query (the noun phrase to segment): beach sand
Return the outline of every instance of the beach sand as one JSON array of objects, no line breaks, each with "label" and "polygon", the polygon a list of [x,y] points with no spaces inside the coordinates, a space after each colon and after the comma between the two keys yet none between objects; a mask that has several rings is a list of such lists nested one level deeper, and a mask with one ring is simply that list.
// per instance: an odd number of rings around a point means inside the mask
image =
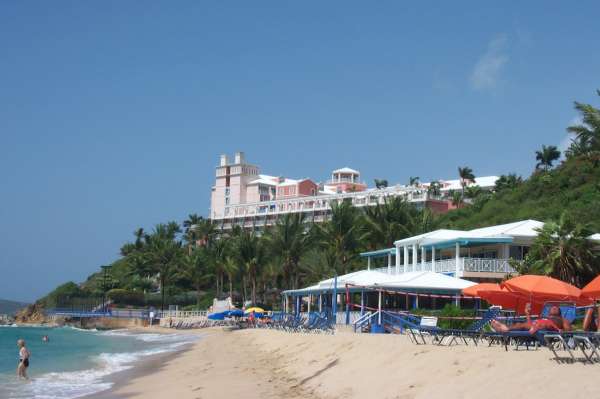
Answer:
[{"label": "beach sand", "polygon": [[528,351],[482,346],[417,346],[411,343],[406,336],[396,335],[355,334],[341,331],[335,335],[315,335],[295,334],[266,330],[244,330],[229,332],[218,328],[200,331],[205,335],[201,340],[175,356],[162,358],[160,364],[147,365],[130,375],[129,381],[116,384],[112,390],[94,398],[164,398],[193,399],[232,398],[414,398],[518,398],[522,397],[545,398],[591,398],[600,396],[600,385],[595,380],[600,372],[600,364],[558,364],[546,348]]}]

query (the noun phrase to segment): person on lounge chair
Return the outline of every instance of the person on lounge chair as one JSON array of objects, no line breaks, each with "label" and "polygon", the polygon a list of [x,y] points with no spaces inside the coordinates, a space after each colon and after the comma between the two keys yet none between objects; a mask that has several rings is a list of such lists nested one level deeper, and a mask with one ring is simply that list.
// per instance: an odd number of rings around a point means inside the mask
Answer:
[{"label": "person on lounge chair", "polygon": [[598,312],[599,308],[596,306],[592,306],[586,310],[586,311],[583,323],[583,330],[590,332],[600,332],[599,320],[598,316]]},{"label": "person on lounge chair", "polygon": [[498,332],[521,331],[527,331],[533,336],[538,330],[548,330],[560,332],[565,331],[571,331],[571,325],[568,320],[567,320],[562,317],[560,307],[556,306],[552,306],[547,317],[538,319],[531,322],[529,306],[525,309],[527,321],[523,323],[516,323],[510,326],[509,326],[496,320],[491,321],[491,326]]}]

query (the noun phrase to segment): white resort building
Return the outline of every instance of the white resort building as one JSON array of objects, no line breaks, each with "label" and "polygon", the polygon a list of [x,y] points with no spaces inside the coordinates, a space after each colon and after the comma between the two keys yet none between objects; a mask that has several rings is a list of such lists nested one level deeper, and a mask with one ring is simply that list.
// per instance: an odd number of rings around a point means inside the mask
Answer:
[{"label": "white resort building", "polygon": [[[460,180],[440,181],[439,194],[434,195],[429,191],[429,183],[410,185],[397,185],[379,188],[370,188],[361,179],[359,171],[346,167],[335,170],[331,173],[330,179],[323,182],[316,182],[309,178],[292,179],[284,177],[261,174],[258,166],[248,163],[243,152],[236,152],[232,163],[226,155],[221,155],[219,164],[216,168],[216,179],[211,191],[210,219],[214,221],[220,229],[226,230],[238,225],[247,228],[258,228],[274,224],[280,215],[288,213],[305,213],[310,221],[321,222],[327,219],[332,201],[349,200],[356,207],[370,206],[382,203],[388,196],[400,196],[420,207],[427,207],[436,212],[442,213],[454,208],[448,193],[462,188]],[[497,179],[496,175],[478,178],[468,184],[486,190],[492,190]]]},{"label": "white resort building", "polygon": [[[309,287],[283,292],[285,308],[298,310],[331,308],[333,295],[337,295],[338,311],[346,309],[350,322],[354,321],[368,308],[390,307],[400,309],[423,307],[435,309],[447,303],[453,303],[477,307],[479,302],[471,297],[462,297],[462,290],[478,282],[498,282],[514,271],[510,263],[523,260],[544,223],[536,220],[524,220],[516,222],[465,231],[442,229],[396,241],[394,247],[360,254],[366,260],[364,269],[344,275],[327,279]],[[594,234],[588,238],[600,246],[600,234]],[[360,293],[360,301],[352,297]],[[381,296],[382,291],[394,294]],[[338,322],[344,319],[338,314]]]}]

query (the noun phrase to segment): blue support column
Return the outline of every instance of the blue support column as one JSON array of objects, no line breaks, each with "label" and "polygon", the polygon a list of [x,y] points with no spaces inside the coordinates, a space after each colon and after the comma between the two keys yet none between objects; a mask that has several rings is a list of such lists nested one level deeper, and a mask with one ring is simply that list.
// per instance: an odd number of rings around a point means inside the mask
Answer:
[{"label": "blue support column", "polygon": [[349,325],[350,323],[350,304],[348,300],[350,298],[346,297],[346,325]]}]

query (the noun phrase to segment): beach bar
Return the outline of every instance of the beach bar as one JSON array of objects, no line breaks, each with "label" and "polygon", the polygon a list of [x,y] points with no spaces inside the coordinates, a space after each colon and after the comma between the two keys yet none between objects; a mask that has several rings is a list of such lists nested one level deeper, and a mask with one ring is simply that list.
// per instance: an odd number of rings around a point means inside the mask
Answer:
[{"label": "beach bar", "polygon": [[325,311],[332,312],[335,316],[336,324],[352,324],[368,311],[379,311],[383,308],[389,308],[409,310],[421,307],[434,308],[442,306],[446,303],[458,303],[461,298],[461,290],[476,283],[439,273],[428,271],[416,271],[404,273],[400,275],[386,273],[374,270],[361,270],[321,281],[315,285],[296,290],[283,291],[284,309],[297,315],[304,312],[316,311],[321,312]]}]

